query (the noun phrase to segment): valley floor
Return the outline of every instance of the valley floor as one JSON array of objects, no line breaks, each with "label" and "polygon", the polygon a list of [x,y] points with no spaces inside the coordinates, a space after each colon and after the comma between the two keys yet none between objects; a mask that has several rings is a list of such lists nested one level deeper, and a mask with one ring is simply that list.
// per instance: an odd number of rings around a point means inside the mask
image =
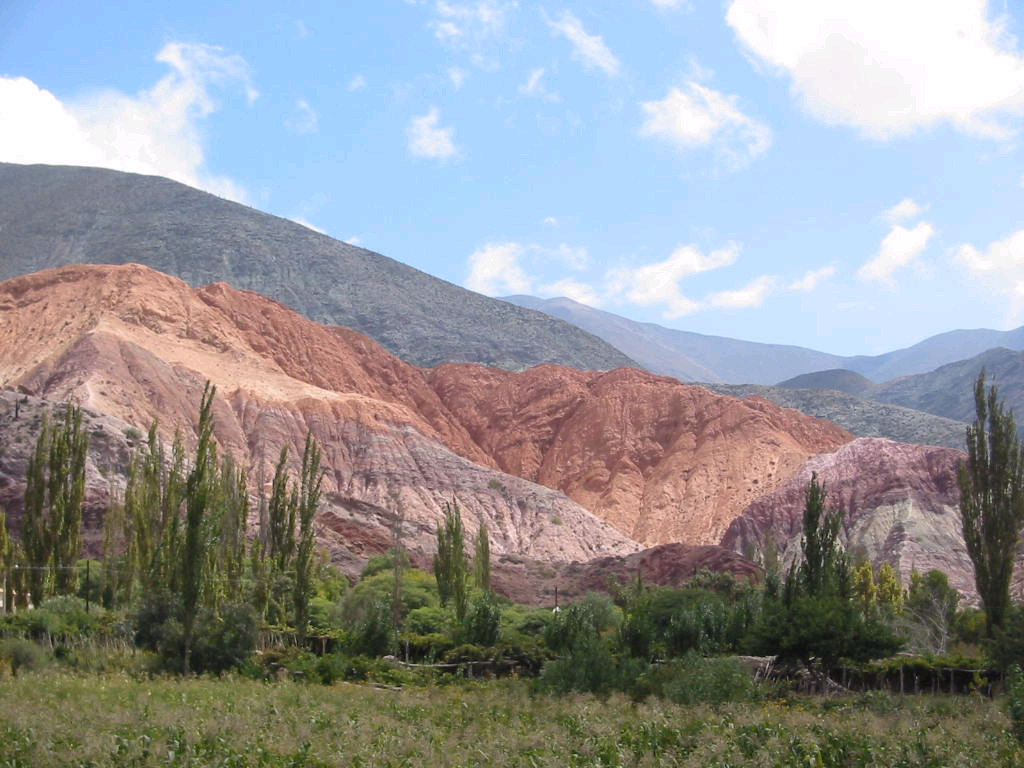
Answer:
[{"label": "valley floor", "polygon": [[976,696],[894,697],[882,693],[832,698],[794,698],[767,703],[688,708],[653,699],[639,704],[616,695],[604,701],[585,695],[558,698],[532,694],[528,681],[511,680],[391,690],[348,684],[326,687],[297,683],[264,683],[241,679],[136,679],[121,675],[77,675],[49,672],[0,679],[0,766],[276,766],[294,768],[333,766],[692,766],[1024,766],[1024,754],[1009,730],[1009,721],[997,702]]}]

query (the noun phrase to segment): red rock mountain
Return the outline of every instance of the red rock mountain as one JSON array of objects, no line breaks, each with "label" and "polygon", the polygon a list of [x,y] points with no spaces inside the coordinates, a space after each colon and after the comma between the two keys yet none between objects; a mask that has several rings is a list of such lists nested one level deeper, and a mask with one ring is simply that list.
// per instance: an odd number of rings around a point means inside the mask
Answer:
[{"label": "red rock mountain", "polygon": [[843,512],[843,539],[849,551],[863,554],[875,563],[890,562],[902,575],[906,584],[913,568],[922,573],[934,567],[947,573],[953,586],[970,599],[974,598],[973,570],[962,538],[958,506],[957,465],[966,455],[950,448],[904,444],[877,438],[862,438],[845,445],[834,452],[816,457],[774,492],[752,502],[730,526],[721,544],[738,552],[755,551],[771,538],[780,552],[793,554],[799,550],[806,485],[815,471],[827,490],[827,506]]},{"label": "red rock mountain", "polygon": [[495,552],[563,562],[630,553],[647,544],[680,541],[697,545],[714,543],[743,506],[787,480],[809,458],[853,439],[838,427],[756,399],[738,400],[633,369],[588,373],[546,365],[518,374],[470,365],[446,365],[427,371],[404,363],[358,332],[314,324],[276,302],[220,283],[195,290],[180,281],[138,265],[65,267],[0,283],[0,383],[55,401],[73,398],[90,410],[144,429],[158,419],[163,435],[192,434],[200,392],[207,379],[219,388],[215,411],[217,441],[257,478],[268,479],[281,445],[290,445],[295,459],[308,429],[321,443],[328,472],[321,535],[338,560],[352,566],[389,545],[391,512],[400,508],[405,517],[404,542],[415,552],[428,553],[442,502],[455,498],[462,505],[471,535],[486,520]]},{"label": "red rock mountain", "polygon": [[543,365],[521,373],[463,365],[442,365],[426,373],[438,396],[458,417],[472,438],[502,470],[561,491],[646,546],[678,541],[694,544],[716,544],[733,518],[750,502],[781,484],[810,458],[853,439],[839,427],[754,397],[740,400],[639,370],[622,368],[609,372],[588,372]]}]

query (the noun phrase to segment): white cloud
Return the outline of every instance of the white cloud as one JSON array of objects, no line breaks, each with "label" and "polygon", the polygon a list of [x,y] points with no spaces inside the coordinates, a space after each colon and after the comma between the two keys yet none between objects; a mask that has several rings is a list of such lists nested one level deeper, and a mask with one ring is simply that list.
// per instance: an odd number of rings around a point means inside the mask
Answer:
[{"label": "white cloud", "polygon": [[538,92],[540,87],[540,80],[545,72],[545,68],[537,68],[532,71],[527,82],[520,86],[518,90],[520,94],[530,95]]},{"label": "white cloud", "polygon": [[906,221],[917,218],[927,210],[927,206],[922,207],[910,198],[905,198],[896,205],[886,211],[882,215],[883,219],[893,224]]},{"label": "white cloud", "polygon": [[546,256],[554,258],[574,270],[581,270],[585,269],[589,266],[590,260],[586,247],[573,247],[563,243],[554,249],[547,249],[534,246],[535,250],[539,251]]},{"label": "white cloud", "polygon": [[892,273],[898,269],[906,266],[915,260],[926,247],[935,230],[929,222],[921,222],[911,230],[899,225],[893,225],[889,233],[882,242],[878,254],[859,269],[857,274],[860,279],[870,281],[892,282]]},{"label": "white cloud", "polygon": [[788,290],[804,292],[809,292],[813,290],[822,282],[835,275],[837,269],[833,266],[827,266],[816,270],[810,270],[799,280],[794,282],[788,286]]},{"label": "white cloud", "polygon": [[349,236],[342,241],[354,246],[358,246],[362,244],[362,239],[357,236]]},{"label": "white cloud", "polygon": [[327,234],[325,230],[315,225],[303,217],[298,215],[290,217],[291,220],[320,234],[326,235]]},{"label": "white cloud", "polygon": [[851,126],[875,139],[887,139],[945,121],[968,133],[1002,139],[1013,133],[1003,119],[1024,112],[1024,62],[1005,17],[989,18],[987,0],[939,2],[932,0],[863,0],[853,3],[845,0],[732,0],[726,18],[739,40],[756,59],[789,76],[795,95],[812,115],[825,123]]},{"label": "white cloud", "polygon": [[471,290],[488,295],[528,294],[532,292],[532,282],[519,263],[527,252],[527,247],[514,242],[497,244],[489,242],[469,256],[470,273],[464,285]]},{"label": "white cloud", "polygon": [[769,147],[772,140],[772,132],[768,126],[745,115],[736,105],[736,97],[725,95],[691,80],[684,89],[671,88],[667,96],[659,101],[645,102],[641,105],[647,116],[640,130],[641,135],[654,137],[669,141],[685,150],[709,147],[724,160],[728,168],[735,170],[745,166]]},{"label": "white cloud", "polygon": [[959,247],[954,256],[955,260],[965,267],[973,278],[983,281],[996,295],[1009,296],[1008,321],[1016,325],[1024,321],[1024,230],[1019,230],[1003,239],[992,243],[983,252],[968,243]]},{"label": "white cloud", "polygon": [[436,22],[433,26],[436,37],[443,42],[451,41],[459,38],[464,34],[458,25],[450,21],[442,21]]},{"label": "white cloud", "polygon": [[417,117],[412,120],[408,129],[408,145],[410,153],[415,156],[441,159],[446,160],[456,155],[458,151],[453,142],[453,135],[454,129],[450,127],[445,128],[437,127],[440,119],[439,112],[436,108],[432,108],[427,114]]},{"label": "white cloud", "polygon": [[294,115],[285,121],[286,128],[290,131],[299,134],[317,133],[318,129],[318,116],[316,112],[305,99],[299,99],[296,103],[296,111]]},{"label": "white cloud", "polygon": [[544,226],[556,227],[559,224],[556,218],[552,216],[548,216],[543,219],[541,223],[543,227]]},{"label": "white cloud", "polygon": [[449,78],[456,90],[460,90],[468,76],[465,71],[457,67],[453,67],[448,70],[448,74]]},{"label": "white cloud", "polygon": [[539,291],[542,296],[555,297],[567,297],[577,302],[593,307],[601,306],[602,298],[598,291],[591,286],[569,278],[565,278],[556,282],[540,286]]},{"label": "white cloud", "polygon": [[580,20],[569,11],[564,11],[559,21],[548,21],[549,26],[557,33],[565,37],[573,47],[573,58],[581,62],[586,67],[600,70],[609,76],[615,76],[619,74],[620,64],[618,60],[606,45],[600,36],[590,35],[585,31]]},{"label": "white cloud", "polygon": [[519,86],[518,90],[519,94],[529,96],[537,96],[550,101],[556,102],[560,100],[558,95],[547,90],[541,80],[546,71],[546,68],[538,68],[531,71],[530,75],[526,82]]},{"label": "white cloud", "polygon": [[692,7],[691,0],[652,0],[654,5],[661,9],[668,10],[690,10]]},{"label": "white cloud", "polygon": [[507,6],[494,0],[480,0],[474,3],[455,3],[439,0],[435,5],[435,10],[439,18],[431,23],[431,27],[439,40],[447,44],[464,46],[478,44],[488,38],[494,38],[501,34],[505,25]]},{"label": "white cloud", "polygon": [[131,96],[112,90],[98,92],[85,99],[65,103],[27,78],[0,78],[0,160],[9,162],[84,165],[163,176],[239,201],[247,200],[245,190],[231,179],[211,173],[207,168],[199,123],[218,109],[213,90],[222,87],[240,88],[250,104],[258,95],[250,82],[248,65],[241,57],[214,46],[170,42],[155,57],[172,70],[150,88]]},{"label": "white cloud", "polygon": [[366,78],[360,74],[354,76],[348,81],[347,90],[351,92],[357,91],[366,88],[368,84]]},{"label": "white cloud", "polygon": [[606,276],[608,295],[613,298],[633,302],[643,306],[664,305],[666,318],[674,318],[697,311],[701,305],[685,296],[681,284],[684,279],[690,276],[730,265],[738,259],[739,247],[732,242],[706,256],[693,244],[679,248],[663,261],[632,268],[618,268],[609,271]]},{"label": "white cloud", "polygon": [[757,278],[747,285],[739,289],[717,292],[710,297],[709,302],[713,307],[734,308],[747,308],[761,306],[768,295],[777,286],[778,278],[772,275],[764,275]]}]

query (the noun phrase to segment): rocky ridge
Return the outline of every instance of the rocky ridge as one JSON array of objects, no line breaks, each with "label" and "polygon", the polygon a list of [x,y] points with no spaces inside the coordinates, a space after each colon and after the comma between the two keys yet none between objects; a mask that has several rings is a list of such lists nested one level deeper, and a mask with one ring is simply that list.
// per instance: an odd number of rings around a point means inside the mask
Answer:
[{"label": "rocky ridge", "polygon": [[63,265],[141,263],[184,280],[195,287],[221,281],[279,300],[316,322],[351,327],[366,334],[403,359],[423,366],[456,359],[519,370],[543,362],[601,370],[635,363],[608,343],[564,321],[469,291],[377,253],[332,238],[296,223],[246,207],[164,178],[93,168],[0,163],[0,281]]},{"label": "rocky ridge", "polygon": [[470,365],[448,365],[427,371],[402,362],[356,331],[316,325],[275,301],[219,283],[195,291],[177,279],[135,264],[121,267],[76,266],[25,276],[0,285],[0,381],[56,402],[74,398],[86,408],[143,429],[157,419],[165,436],[192,433],[200,393],[206,379],[217,385],[216,438],[249,470],[250,478],[269,477],[281,445],[290,445],[295,461],[308,428],[324,447],[329,508],[321,517],[323,532],[339,559],[356,561],[388,546],[393,512],[402,507],[409,549],[429,552],[441,505],[455,496],[466,513],[470,534],[486,519],[497,552],[567,562],[636,551],[644,543],[714,544],[734,516],[755,497],[781,483],[811,456],[852,439],[834,426],[756,399],[741,401],[630,368],[603,373],[544,366],[518,374]]},{"label": "rocky ridge", "polygon": [[966,454],[949,448],[903,444],[881,439],[862,438],[845,445],[834,452],[815,457],[777,490],[754,501],[734,520],[723,538],[722,545],[738,552],[763,551],[766,542],[772,539],[782,556],[791,558],[799,551],[806,486],[815,472],[828,492],[827,507],[843,512],[843,540],[849,552],[863,555],[874,563],[889,562],[897,569],[906,585],[913,568],[922,573],[934,567],[949,574],[951,584],[973,600],[975,593],[972,567],[961,534],[958,504],[957,466]]}]

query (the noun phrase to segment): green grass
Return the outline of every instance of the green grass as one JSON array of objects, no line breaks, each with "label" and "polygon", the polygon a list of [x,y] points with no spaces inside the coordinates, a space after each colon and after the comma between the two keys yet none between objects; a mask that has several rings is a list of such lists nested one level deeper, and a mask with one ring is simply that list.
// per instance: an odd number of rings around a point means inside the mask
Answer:
[{"label": "green grass", "polygon": [[223,768],[250,766],[596,766],[779,766],[1024,766],[1024,756],[1011,735],[1009,721],[997,702],[975,697],[892,697],[882,694],[825,699],[802,699],[764,704],[685,707],[654,699],[638,704],[616,695],[604,701],[585,695],[558,698],[531,694],[529,684],[515,680],[395,691],[348,684],[327,687],[295,683],[262,683],[241,679],[139,680],[117,675],[77,675],[52,671],[0,679],[0,766],[216,766]]}]

